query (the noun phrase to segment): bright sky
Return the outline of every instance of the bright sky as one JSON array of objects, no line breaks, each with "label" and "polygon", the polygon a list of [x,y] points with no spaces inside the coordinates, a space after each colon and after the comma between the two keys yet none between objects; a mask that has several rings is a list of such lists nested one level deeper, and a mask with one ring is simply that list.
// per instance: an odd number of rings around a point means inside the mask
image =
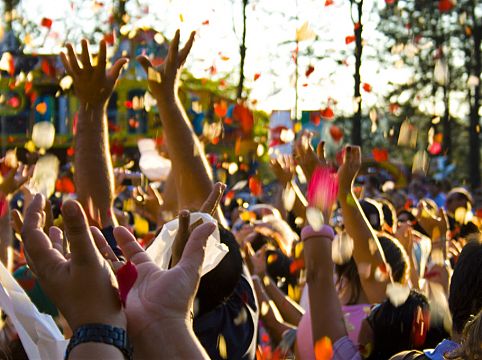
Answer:
[{"label": "bright sky", "polygon": [[[338,102],[334,110],[349,116],[353,109],[353,99],[354,43],[345,45],[345,36],[354,34],[348,0],[334,0],[335,5],[324,7],[325,0],[251,0],[248,7],[247,54],[245,72],[247,80],[245,85],[252,89],[250,99],[257,99],[259,108],[269,111],[276,109],[293,109],[295,96],[294,83],[295,64],[291,59],[291,53],[295,47],[294,43],[280,45],[289,40],[294,40],[296,28],[307,20],[320,39],[303,42],[300,46],[300,55],[310,44],[321,59],[316,59],[301,55],[299,60],[299,110],[316,110],[324,107],[330,97]],[[207,69],[214,64],[221,75],[229,73],[235,85],[238,79],[239,41],[241,34],[241,0],[170,0],[131,0],[128,4],[128,11],[132,16],[134,25],[150,25],[161,31],[168,37],[172,36],[176,28],[181,27],[181,37],[186,39],[192,29],[198,30],[198,36],[186,66],[198,77],[208,77]],[[105,25],[107,10],[111,5],[113,0],[103,0],[104,6],[96,11],[92,1],[85,1],[80,10],[72,11],[69,0],[23,0],[18,10],[27,18],[37,23],[44,17],[55,19],[51,31],[55,36],[46,38],[44,50],[57,53],[65,37],[65,21],[72,30],[69,40],[78,40],[80,28],[88,31],[96,23],[88,18],[98,17]],[[364,107],[369,108],[377,103],[380,95],[387,89],[388,80],[407,79],[407,73],[402,70],[388,73],[376,61],[365,60],[362,69],[362,81],[372,85],[374,91],[363,94]],[[367,44],[379,44],[384,40],[375,29],[378,20],[375,7],[384,4],[384,0],[365,0],[364,39]],[[310,63],[316,68],[308,79],[304,74]],[[336,65],[335,58],[346,59],[348,66]],[[374,49],[366,45],[364,55],[374,54]],[[350,56],[339,56],[344,48]],[[257,81],[252,81],[256,73],[262,74]],[[44,40],[40,38],[31,45],[36,46]],[[209,19],[209,25],[201,25]]]}]

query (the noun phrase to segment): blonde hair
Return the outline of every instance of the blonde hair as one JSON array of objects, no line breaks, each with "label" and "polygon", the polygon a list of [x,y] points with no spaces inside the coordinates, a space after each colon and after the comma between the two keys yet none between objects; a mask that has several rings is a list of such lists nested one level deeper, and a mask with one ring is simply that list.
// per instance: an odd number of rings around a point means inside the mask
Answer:
[{"label": "blonde hair", "polygon": [[482,359],[482,309],[475,317],[473,316],[466,324],[463,331],[463,338],[462,342],[461,347],[444,356],[447,360],[469,360]]}]

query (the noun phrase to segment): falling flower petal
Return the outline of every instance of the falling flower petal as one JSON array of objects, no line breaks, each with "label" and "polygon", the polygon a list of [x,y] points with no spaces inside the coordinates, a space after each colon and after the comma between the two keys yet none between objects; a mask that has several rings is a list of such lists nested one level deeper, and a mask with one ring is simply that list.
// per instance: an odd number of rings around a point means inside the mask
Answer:
[{"label": "falling flower petal", "polygon": [[283,191],[282,198],[284,207],[288,212],[292,210],[296,200],[296,194],[294,190],[290,184],[287,184],[287,185]]},{"label": "falling flower petal", "polygon": [[332,258],[334,263],[338,265],[342,265],[347,263],[351,258],[353,254],[354,244],[353,240],[344,230],[344,232],[337,234],[333,240],[332,245]]},{"label": "falling flower petal", "polygon": [[324,218],[322,213],[318,208],[312,207],[308,207],[306,210],[306,217],[308,222],[312,227],[315,231],[317,231],[321,229],[324,224]]},{"label": "falling flower petal", "polygon": [[355,41],[356,37],[355,39],[355,35],[350,35],[345,37],[345,42],[347,45]]},{"label": "falling flower petal", "polygon": [[408,286],[400,284],[401,283],[390,283],[389,285],[388,283],[386,290],[386,294],[392,304],[396,307],[397,307],[405,303],[410,293],[410,289]]},{"label": "falling flower petal", "polygon": [[305,72],[305,76],[308,77],[313,73],[315,69],[313,65],[309,65],[306,71]]},{"label": "falling flower petal", "polygon": [[51,28],[53,22],[52,19],[48,18],[44,18],[46,17],[42,18],[41,22],[41,26],[45,27],[49,29]]},{"label": "falling flower petal", "polygon": [[315,343],[314,351],[315,353],[315,359],[318,360],[331,360],[333,357],[334,353],[331,339],[327,337],[323,337]]}]

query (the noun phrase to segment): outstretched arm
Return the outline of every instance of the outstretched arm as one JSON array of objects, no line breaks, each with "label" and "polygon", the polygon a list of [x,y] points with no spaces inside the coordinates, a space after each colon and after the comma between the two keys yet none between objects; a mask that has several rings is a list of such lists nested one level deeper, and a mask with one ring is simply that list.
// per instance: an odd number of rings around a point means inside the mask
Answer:
[{"label": "outstretched arm", "polygon": [[384,255],[376,235],[364,213],[358,200],[353,192],[352,185],[361,166],[361,149],[357,146],[346,146],[345,152],[344,161],[338,172],[339,184],[339,188],[338,199],[342,208],[344,224],[348,235],[353,238],[354,246],[353,256],[359,269],[361,284],[370,303],[376,303],[381,301],[385,296],[386,282],[380,282],[375,280],[373,275],[378,266],[382,266],[385,262]]},{"label": "outstretched arm", "polygon": [[203,149],[180,102],[178,95],[179,78],[182,67],[188,55],[194,41],[194,31],[183,49],[179,49],[180,33],[178,29],[174,38],[171,42],[166,60],[159,68],[154,69],[148,58],[142,55],[138,59],[148,75],[149,88],[158,105],[169,155],[172,161],[172,167],[178,194],[178,201],[179,209],[199,209],[211,191],[213,186],[210,169]]},{"label": "outstretched arm", "polygon": [[92,64],[88,47],[88,43],[85,39],[81,41],[82,51],[78,58],[71,44],[67,44],[67,53],[62,53],[61,58],[67,72],[73,79],[73,85],[80,104],[75,140],[75,174],[74,179],[79,200],[88,214],[91,221],[95,220],[102,227],[117,225],[112,211],[114,192],[114,183],[113,170],[109,147],[107,115],[106,111],[107,105],[121,70],[128,60],[124,58],[118,59],[110,69],[106,72],[106,41],[101,41],[99,51],[97,65]]}]

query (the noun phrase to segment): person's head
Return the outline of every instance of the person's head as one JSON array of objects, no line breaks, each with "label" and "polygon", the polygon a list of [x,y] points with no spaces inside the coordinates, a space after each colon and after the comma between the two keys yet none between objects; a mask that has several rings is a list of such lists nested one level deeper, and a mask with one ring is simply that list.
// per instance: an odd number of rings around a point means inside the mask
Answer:
[{"label": "person's head", "polygon": [[384,222],[382,226],[383,230],[387,231],[388,233],[393,234],[396,232],[398,223],[397,218],[396,211],[392,203],[389,201],[385,199],[379,199],[378,201],[381,205],[383,214]]},{"label": "person's head", "polygon": [[455,335],[461,334],[465,325],[472,315],[477,314],[482,307],[482,244],[473,242],[466,245],[463,249],[459,257],[452,276],[450,287],[449,304],[449,308],[452,315],[453,325],[453,331]]},{"label": "person's head", "polygon": [[406,251],[401,244],[397,239],[391,236],[387,235],[378,236],[378,239],[382,248],[386,261],[390,267],[393,280],[399,283],[406,284],[409,278],[410,264],[409,259]]},{"label": "person's head", "polygon": [[461,347],[457,348],[457,349],[450,353],[445,355],[446,359],[451,360],[479,359],[482,359],[482,348],[481,344],[482,334],[482,309],[477,315],[467,322],[463,330]]},{"label": "person's head", "polygon": [[360,279],[356,264],[352,256],[349,261],[343,264],[335,264],[336,284],[337,290],[340,301],[343,305],[354,305],[359,303],[359,299],[362,291],[362,288]]},{"label": "person's head", "polygon": [[454,214],[457,209],[461,207],[467,209],[469,209],[473,203],[473,199],[471,194],[464,188],[460,187],[452,189],[447,195],[445,207],[449,214]]},{"label": "person's head", "polygon": [[229,251],[215,268],[207,273],[201,278],[199,287],[196,295],[197,307],[195,318],[209,312],[224,302],[233,292],[241,276],[243,262],[238,244],[232,233],[219,225],[220,241],[228,247]]},{"label": "person's head", "polygon": [[361,199],[360,204],[364,214],[368,220],[373,229],[377,231],[381,231],[383,222],[384,222],[382,209],[380,204],[378,204],[374,199],[366,198],[362,200]]},{"label": "person's head", "polygon": [[398,307],[393,305],[391,301],[387,299],[380,304],[373,307],[368,317],[363,321],[359,336],[359,343],[365,350],[368,359],[388,359],[393,355],[404,350],[419,349],[423,349],[430,322],[430,309],[428,301],[424,295],[413,290],[411,290],[406,301]]}]

